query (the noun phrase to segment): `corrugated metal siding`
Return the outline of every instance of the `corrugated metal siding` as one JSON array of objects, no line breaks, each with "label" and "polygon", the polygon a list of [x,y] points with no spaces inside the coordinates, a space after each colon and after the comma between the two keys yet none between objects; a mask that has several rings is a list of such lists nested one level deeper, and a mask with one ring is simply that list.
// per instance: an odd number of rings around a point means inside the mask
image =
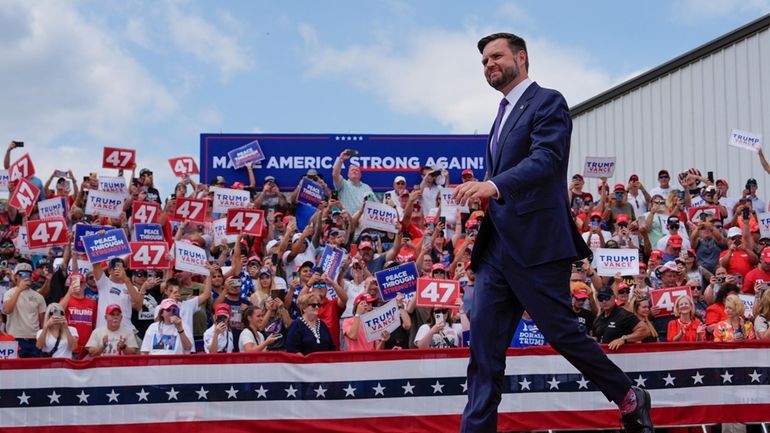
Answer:
[{"label": "corrugated metal siding", "polygon": [[[715,177],[728,179],[731,197],[736,197],[749,177],[758,179],[760,198],[770,201],[770,176],[763,172],[757,154],[728,146],[729,133],[734,128],[763,134],[767,156],[770,157],[770,72],[770,30],[765,29],[648,83],[642,85],[621,96],[574,117],[570,166],[571,173],[582,172],[585,156],[617,156],[616,174],[610,183],[625,183],[632,173],[638,174],[648,190],[657,186],[656,174],[659,169],[666,168],[672,173],[672,184],[676,185],[675,174],[692,167],[699,168],[703,174],[714,170]],[[588,180],[586,191],[595,193],[598,181]]]}]

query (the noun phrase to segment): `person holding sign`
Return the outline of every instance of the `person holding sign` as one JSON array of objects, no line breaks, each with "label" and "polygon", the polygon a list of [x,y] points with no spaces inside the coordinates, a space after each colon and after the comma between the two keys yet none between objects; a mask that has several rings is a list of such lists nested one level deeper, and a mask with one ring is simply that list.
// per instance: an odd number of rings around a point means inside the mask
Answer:
[{"label": "person holding sign", "polygon": [[371,187],[362,181],[362,173],[360,165],[353,163],[348,164],[348,179],[344,179],[341,174],[343,163],[359,153],[356,150],[344,149],[335,161],[332,172],[333,180],[334,185],[339,194],[339,198],[344,208],[350,211],[361,208],[366,198],[374,195]]},{"label": "person holding sign", "polygon": [[142,304],[143,298],[136,289],[127,274],[125,268],[125,262],[120,258],[115,257],[108,262],[106,272],[102,263],[97,263],[93,264],[93,271],[98,290],[98,309],[96,326],[101,327],[106,325],[106,307],[112,304],[116,304],[120,306],[122,311],[126,311],[122,318],[124,326],[134,330],[129,312],[133,309],[139,310]]},{"label": "person holding sign", "polygon": [[382,349],[385,341],[391,336],[387,331],[383,331],[381,339],[376,341],[368,342],[366,338],[360,316],[369,312],[379,304],[379,300],[375,297],[370,296],[366,293],[360,293],[354,301],[354,316],[344,320],[342,326],[345,339],[345,343],[348,351],[363,351],[378,350]]}]

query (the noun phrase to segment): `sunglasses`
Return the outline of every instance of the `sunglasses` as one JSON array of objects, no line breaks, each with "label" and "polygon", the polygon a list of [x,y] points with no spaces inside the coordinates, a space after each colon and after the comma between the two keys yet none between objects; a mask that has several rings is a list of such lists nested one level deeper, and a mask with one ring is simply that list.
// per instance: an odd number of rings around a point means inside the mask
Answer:
[{"label": "sunglasses", "polygon": [[311,303],[307,305],[310,307],[317,308],[321,307],[319,303]]},{"label": "sunglasses", "polygon": [[630,293],[630,289],[620,289],[622,290],[618,290],[618,294],[628,294]]},{"label": "sunglasses", "polygon": [[661,205],[665,204],[665,201],[660,201],[660,200],[658,201],[653,201],[653,204]]},{"label": "sunglasses", "polygon": [[406,184],[407,183],[403,181],[399,181],[395,183],[401,185]]},{"label": "sunglasses", "polygon": [[19,277],[23,279],[30,279],[32,275],[32,272],[28,271],[19,271],[15,274]]},{"label": "sunglasses", "polygon": [[355,270],[361,270],[364,269],[360,266],[353,266],[352,269]]},{"label": "sunglasses", "polygon": [[608,301],[613,297],[610,295],[598,295],[597,298],[600,302],[604,302]]},{"label": "sunglasses", "polygon": [[670,176],[666,175],[662,175],[664,176],[659,176],[658,179],[670,179]]},{"label": "sunglasses", "polygon": [[702,290],[702,286],[690,286],[690,289],[693,290]]}]

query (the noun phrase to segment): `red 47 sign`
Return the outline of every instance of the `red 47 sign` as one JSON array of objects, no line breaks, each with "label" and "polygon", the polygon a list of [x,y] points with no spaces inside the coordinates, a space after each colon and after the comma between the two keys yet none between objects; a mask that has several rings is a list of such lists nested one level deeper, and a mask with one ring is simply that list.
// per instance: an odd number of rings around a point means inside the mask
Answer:
[{"label": "red 47 sign", "polygon": [[37,202],[40,191],[37,187],[25,178],[20,178],[15,189],[9,200],[9,205],[19,210],[24,211],[27,215],[31,214],[33,209]]},{"label": "red 47 sign", "polygon": [[256,236],[261,236],[263,231],[264,211],[256,209],[228,209],[226,221],[226,234],[239,234],[241,233]]},{"label": "red 47 sign", "polygon": [[103,153],[103,168],[122,169],[132,169],[135,165],[135,150],[131,149],[105,147]]},{"label": "red 47 sign", "polygon": [[9,170],[10,182],[12,183],[20,179],[27,179],[35,174],[35,169],[31,159],[28,153],[17,160],[10,166]]},{"label": "red 47 sign", "polygon": [[67,223],[62,217],[57,219],[41,220],[35,220],[27,221],[26,226],[28,237],[28,245],[30,249],[45,248],[60,245],[65,245],[69,242],[68,237]]},{"label": "red 47 sign", "polygon": [[169,159],[169,163],[174,174],[178,177],[183,177],[187,175],[195,174],[199,174],[199,169],[196,162],[194,158],[190,157],[178,157]]},{"label": "red 47 sign", "polygon": [[153,269],[157,270],[168,269],[172,266],[168,256],[168,244],[165,242],[130,242],[131,253],[129,257],[129,267],[136,270],[147,269]]},{"label": "red 47 sign", "polygon": [[138,201],[132,203],[132,220],[135,225],[136,223],[143,224],[154,224],[159,222],[160,212],[160,208],[159,204],[155,202]]},{"label": "red 47 sign", "polygon": [[458,308],[456,303],[459,296],[460,286],[458,281],[454,280],[450,280],[427,278],[418,278],[417,282],[416,297],[416,302],[418,306],[425,307],[449,308],[454,309]]},{"label": "red 47 sign", "polygon": [[176,201],[176,207],[174,213],[174,219],[179,220],[188,220],[202,223],[206,221],[208,203],[204,200],[188,198],[178,198]]},{"label": "red 47 sign", "polygon": [[682,286],[680,287],[658,289],[650,291],[650,294],[652,303],[652,307],[660,309],[658,316],[672,315],[674,305],[677,299],[682,296],[687,296],[692,298],[690,286]]}]

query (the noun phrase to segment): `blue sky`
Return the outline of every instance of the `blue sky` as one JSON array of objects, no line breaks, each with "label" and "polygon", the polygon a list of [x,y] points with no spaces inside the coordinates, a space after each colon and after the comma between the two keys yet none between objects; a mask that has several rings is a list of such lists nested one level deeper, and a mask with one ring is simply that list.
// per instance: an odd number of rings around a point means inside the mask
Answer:
[{"label": "blue sky", "polygon": [[528,40],[531,63],[530,76],[541,84],[561,90],[572,105],[770,12],[770,0],[657,0],[642,2],[592,1],[330,1],[326,2],[226,1],[39,1],[5,0],[0,11],[0,56],[3,66],[0,70],[0,129],[5,140],[24,140],[37,166],[38,176],[45,179],[53,169],[72,168],[78,177],[99,166],[102,146],[132,147],[138,150],[139,165],[154,169],[163,195],[169,193],[173,181],[166,159],[177,155],[197,156],[200,132],[238,132],[471,133],[488,130],[498,97],[484,82],[475,44],[479,37],[495,31],[512,31]]}]

